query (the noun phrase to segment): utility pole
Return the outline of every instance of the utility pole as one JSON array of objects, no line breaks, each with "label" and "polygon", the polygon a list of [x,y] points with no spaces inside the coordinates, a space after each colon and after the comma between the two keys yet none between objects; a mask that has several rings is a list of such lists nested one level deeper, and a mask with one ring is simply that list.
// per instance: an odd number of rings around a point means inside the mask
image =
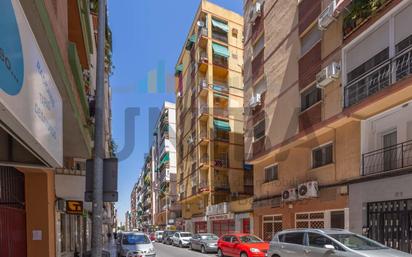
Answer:
[{"label": "utility pole", "polygon": [[96,88],[95,111],[95,127],[94,150],[94,163],[93,186],[93,200],[92,233],[92,247],[91,249],[92,257],[102,257],[103,240],[102,235],[103,213],[103,172],[104,146],[104,95],[105,73],[105,63],[106,11],[106,0],[98,0],[98,40],[97,53]]}]

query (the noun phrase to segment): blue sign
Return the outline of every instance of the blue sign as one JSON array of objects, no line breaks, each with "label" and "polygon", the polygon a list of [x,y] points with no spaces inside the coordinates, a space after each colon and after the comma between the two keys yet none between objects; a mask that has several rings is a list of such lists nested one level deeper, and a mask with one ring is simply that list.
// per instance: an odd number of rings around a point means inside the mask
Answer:
[{"label": "blue sign", "polygon": [[6,93],[10,95],[17,95],[20,91],[23,85],[24,71],[23,53],[19,30],[14,9],[12,4],[12,0],[0,0],[0,30],[3,34],[0,37],[0,88]]}]

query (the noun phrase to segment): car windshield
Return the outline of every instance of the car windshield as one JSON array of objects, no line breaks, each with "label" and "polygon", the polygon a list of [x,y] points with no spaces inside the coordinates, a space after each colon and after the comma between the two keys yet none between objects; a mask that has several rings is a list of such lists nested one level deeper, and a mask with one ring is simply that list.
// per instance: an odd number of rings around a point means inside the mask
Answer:
[{"label": "car windshield", "polygon": [[201,239],[206,240],[217,240],[219,239],[216,235],[212,234],[206,234],[208,235],[203,235],[202,234]]},{"label": "car windshield", "polygon": [[180,233],[180,236],[183,237],[192,237],[192,234],[190,233]]},{"label": "car windshield", "polygon": [[373,250],[386,249],[388,248],[376,242],[366,238],[359,236],[355,234],[330,234],[330,236],[338,241],[347,247],[354,250]]},{"label": "car windshield", "polygon": [[149,238],[145,235],[129,234],[131,235],[124,235],[123,238],[123,244],[127,245],[144,244],[149,244],[150,242]]},{"label": "car windshield", "polygon": [[241,236],[239,237],[241,242],[244,243],[253,243],[264,242],[261,239],[255,236],[251,235],[244,235],[246,236]]}]

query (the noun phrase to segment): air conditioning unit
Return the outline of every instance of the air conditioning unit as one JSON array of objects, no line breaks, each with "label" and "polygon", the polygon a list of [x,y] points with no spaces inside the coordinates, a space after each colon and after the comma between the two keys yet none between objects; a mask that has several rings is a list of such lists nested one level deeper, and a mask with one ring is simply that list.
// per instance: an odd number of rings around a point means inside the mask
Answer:
[{"label": "air conditioning unit", "polygon": [[261,94],[256,94],[250,98],[249,103],[249,107],[254,108],[260,105],[261,103]]},{"label": "air conditioning unit", "polygon": [[296,188],[292,188],[290,189],[284,190],[282,193],[282,201],[285,202],[289,202],[296,201],[298,199],[297,194],[297,190]]},{"label": "air conditioning unit", "polygon": [[262,3],[258,2],[256,2],[252,7],[252,9],[250,15],[250,21],[253,25],[255,23],[256,19],[262,15]]},{"label": "air conditioning unit", "polygon": [[187,140],[187,144],[189,144],[190,145],[194,143],[194,138],[191,136],[189,136]]},{"label": "air conditioning unit", "polygon": [[58,200],[57,198],[57,204],[56,202],[57,210],[57,211],[62,212],[66,212],[66,201],[63,199],[59,198]]},{"label": "air conditioning unit", "polygon": [[197,20],[197,25],[200,29],[201,28],[205,27],[205,22],[200,20],[198,22]]},{"label": "air conditioning unit", "polygon": [[318,182],[316,181],[312,181],[298,185],[298,198],[301,199],[314,198],[318,197],[319,190],[318,187]]},{"label": "air conditioning unit", "polygon": [[333,81],[337,79],[339,79],[341,68],[340,64],[335,62],[332,63],[323,69],[316,75],[317,87],[319,88],[323,88],[325,87]]},{"label": "air conditioning unit", "polygon": [[326,30],[329,25],[336,20],[335,19],[334,13],[336,9],[337,0],[332,0],[330,4],[325,8],[318,18],[318,26],[320,30]]}]

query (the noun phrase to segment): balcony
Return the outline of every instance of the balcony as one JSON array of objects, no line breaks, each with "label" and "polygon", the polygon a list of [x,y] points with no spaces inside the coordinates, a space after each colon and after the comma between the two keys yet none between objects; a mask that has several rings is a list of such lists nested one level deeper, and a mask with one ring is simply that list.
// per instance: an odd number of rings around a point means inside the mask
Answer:
[{"label": "balcony", "polygon": [[205,51],[201,51],[200,53],[199,51],[198,62],[199,71],[203,73],[207,73],[206,72],[208,68],[208,65],[209,61],[207,52]]},{"label": "balcony", "polygon": [[207,44],[208,32],[208,28],[206,27],[201,27],[200,29],[199,27],[198,34],[198,42],[200,47],[202,48],[206,48]]},{"label": "balcony", "polygon": [[212,38],[219,41],[226,43],[228,42],[228,32],[229,30],[227,22],[218,20],[216,19],[212,19]]},{"label": "balcony", "polygon": [[198,192],[198,186],[196,185],[197,186],[192,186],[191,191],[191,195],[193,196],[197,194]]},{"label": "balcony", "polygon": [[209,191],[209,184],[207,180],[205,179],[206,180],[202,180],[199,185],[199,192],[204,192]]},{"label": "balcony", "polygon": [[206,215],[216,215],[225,214],[229,212],[229,203],[227,202],[223,202],[223,203],[207,206],[206,213]]},{"label": "balcony", "polygon": [[407,48],[409,49],[403,51],[394,57],[385,61],[364,73],[348,83],[344,88],[345,108],[349,107],[360,102],[366,98],[392,85],[398,81],[412,74],[412,47]]},{"label": "balcony", "polygon": [[379,174],[396,170],[412,167],[412,140],[411,140],[392,146],[373,151],[362,155],[362,175],[365,176]]},{"label": "balcony", "polygon": [[353,1],[353,3],[349,5],[347,14],[345,16],[343,22],[343,32],[344,38],[348,36],[363,24],[380,11],[388,4],[392,1],[390,0],[372,1],[360,0],[356,0],[358,1]]},{"label": "balcony", "polygon": [[208,118],[207,117],[209,113],[209,109],[207,105],[208,104],[201,104],[199,108],[199,118],[200,120],[204,120]]},{"label": "balcony", "polygon": [[201,97],[203,97],[207,96],[208,90],[208,86],[207,79],[206,81],[203,77],[203,79],[199,79],[198,86],[198,90],[200,94]]},{"label": "balcony", "polygon": [[209,164],[209,156],[207,154],[203,154],[200,158],[199,164],[200,168],[207,167]]}]

